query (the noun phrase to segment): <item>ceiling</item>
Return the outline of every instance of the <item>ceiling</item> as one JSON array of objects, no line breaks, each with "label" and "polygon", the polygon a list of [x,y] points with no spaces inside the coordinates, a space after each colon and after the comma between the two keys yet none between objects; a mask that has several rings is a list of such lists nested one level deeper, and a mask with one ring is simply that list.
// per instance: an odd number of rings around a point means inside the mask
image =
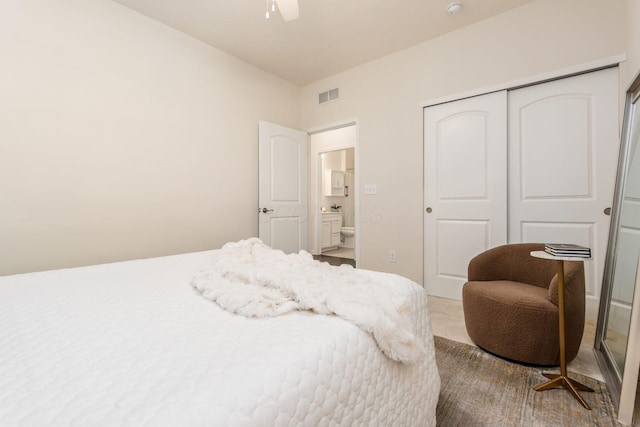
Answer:
[{"label": "ceiling", "polygon": [[520,6],[534,0],[463,0],[464,6],[457,15],[449,16],[447,6],[454,0],[299,0],[299,19],[285,23],[280,14],[272,15],[270,20],[264,19],[268,0],[113,0],[284,79],[301,86],[417,44],[426,40]]}]

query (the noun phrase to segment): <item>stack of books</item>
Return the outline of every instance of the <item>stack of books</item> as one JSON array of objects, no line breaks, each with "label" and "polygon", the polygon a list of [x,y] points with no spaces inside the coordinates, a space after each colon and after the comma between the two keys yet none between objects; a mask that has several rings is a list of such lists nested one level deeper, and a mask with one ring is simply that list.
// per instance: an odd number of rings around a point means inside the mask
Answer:
[{"label": "stack of books", "polygon": [[544,251],[548,253],[555,256],[564,257],[572,257],[591,258],[591,252],[590,248],[574,244],[563,244],[549,243],[545,245]]}]

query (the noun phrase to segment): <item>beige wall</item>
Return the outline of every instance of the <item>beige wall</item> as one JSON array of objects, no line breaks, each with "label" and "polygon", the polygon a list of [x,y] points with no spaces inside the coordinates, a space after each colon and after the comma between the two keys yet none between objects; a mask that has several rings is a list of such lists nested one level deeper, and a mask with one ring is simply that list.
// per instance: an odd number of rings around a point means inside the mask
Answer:
[{"label": "beige wall", "polygon": [[[379,194],[361,198],[360,231],[360,266],[403,274],[421,283],[422,277],[422,102],[624,53],[628,44],[628,63],[622,65],[622,80],[629,80],[640,68],[640,24],[639,0],[541,0],[300,89],[108,0],[4,0],[0,17],[0,185],[0,274],[47,269],[214,248],[226,242],[256,234],[257,162],[257,120],[262,119],[307,130],[358,117],[361,184],[376,183]],[[315,102],[316,91],[339,84],[342,101],[318,106]],[[389,248],[398,251],[398,262],[390,265],[386,258]]]},{"label": "beige wall", "polygon": [[[377,183],[378,195],[360,197],[360,267],[399,273],[421,283],[423,271],[423,193],[422,102],[553,71],[624,53],[626,44],[625,23],[625,3],[621,0],[539,0],[506,13],[304,87],[302,91],[302,126],[312,128],[354,117],[359,119],[360,186]],[[315,105],[316,94],[325,87],[341,87],[341,101],[329,104]],[[389,248],[397,250],[397,264],[386,261]]]},{"label": "beige wall", "polygon": [[627,63],[622,66],[622,77],[623,87],[625,91],[632,81],[634,77],[640,73],[640,0],[626,0],[626,8],[627,50]]},{"label": "beige wall", "polygon": [[108,0],[4,0],[0,9],[0,260],[0,274],[6,274],[216,248],[226,242],[257,234],[257,125],[259,118],[298,128],[298,105],[299,88]]}]

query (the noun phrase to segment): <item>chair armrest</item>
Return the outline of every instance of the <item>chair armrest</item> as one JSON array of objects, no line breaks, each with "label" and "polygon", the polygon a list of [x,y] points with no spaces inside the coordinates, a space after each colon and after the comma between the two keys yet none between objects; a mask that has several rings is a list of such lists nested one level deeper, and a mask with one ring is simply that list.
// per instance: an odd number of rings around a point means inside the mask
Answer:
[{"label": "chair armrest", "polygon": [[[583,262],[564,261],[564,273],[565,303],[566,308],[570,305],[579,304],[584,306],[585,294],[585,287],[584,264]],[[549,291],[548,295],[549,299],[554,305],[558,306],[558,278],[556,273],[552,279],[549,286]]]},{"label": "chair armrest", "polygon": [[509,260],[505,253],[504,247],[498,247],[486,251],[479,254],[470,260],[468,267],[468,281],[482,281],[509,280]]},{"label": "chair armrest", "polygon": [[530,255],[530,251],[543,250],[544,245],[539,243],[516,243],[495,247],[484,252],[471,259],[468,266],[468,281],[477,281],[510,280],[547,288],[550,280],[554,273],[554,266],[546,260],[535,258]]}]

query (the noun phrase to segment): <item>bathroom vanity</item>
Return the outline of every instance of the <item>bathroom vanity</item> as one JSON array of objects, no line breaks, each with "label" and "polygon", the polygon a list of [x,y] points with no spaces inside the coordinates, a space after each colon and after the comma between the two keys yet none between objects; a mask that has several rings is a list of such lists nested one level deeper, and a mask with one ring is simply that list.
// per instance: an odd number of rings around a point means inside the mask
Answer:
[{"label": "bathroom vanity", "polygon": [[321,235],[321,248],[323,252],[336,249],[340,244],[340,232],[342,224],[342,214],[339,212],[322,212]]}]

